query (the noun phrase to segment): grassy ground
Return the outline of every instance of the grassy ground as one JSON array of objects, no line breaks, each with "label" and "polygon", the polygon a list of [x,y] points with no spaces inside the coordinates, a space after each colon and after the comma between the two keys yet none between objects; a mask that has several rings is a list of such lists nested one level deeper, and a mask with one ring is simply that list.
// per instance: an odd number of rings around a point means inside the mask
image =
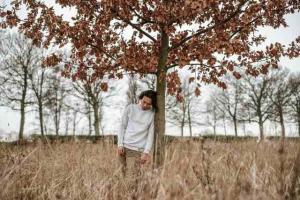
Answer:
[{"label": "grassy ground", "polygon": [[[290,184],[296,155],[296,151],[300,143],[296,141],[287,141],[283,155],[278,153],[279,141],[270,141],[259,143],[248,141],[223,142],[205,141],[174,141],[167,146],[165,165],[159,169],[152,170],[151,163],[143,166],[141,180],[137,192],[138,199],[240,199],[283,199]],[[77,142],[66,142],[68,143],[44,144],[39,143],[19,146],[0,144],[0,199],[80,199],[131,199],[130,192],[126,188],[126,184],[120,176],[120,170],[116,153],[116,146],[112,144]]]}]

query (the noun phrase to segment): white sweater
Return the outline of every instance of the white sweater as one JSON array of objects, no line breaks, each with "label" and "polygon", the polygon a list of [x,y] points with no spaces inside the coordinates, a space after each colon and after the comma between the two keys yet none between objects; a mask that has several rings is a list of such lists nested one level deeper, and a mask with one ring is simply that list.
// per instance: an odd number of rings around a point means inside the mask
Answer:
[{"label": "white sweater", "polygon": [[154,138],[154,112],[151,110],[143,110],[139,104],[131,104],[126,107],[122,117],[120,129],[118,133],[118,147],[123,146],[130,149],[146,153],[149,153],[151,150]]}]

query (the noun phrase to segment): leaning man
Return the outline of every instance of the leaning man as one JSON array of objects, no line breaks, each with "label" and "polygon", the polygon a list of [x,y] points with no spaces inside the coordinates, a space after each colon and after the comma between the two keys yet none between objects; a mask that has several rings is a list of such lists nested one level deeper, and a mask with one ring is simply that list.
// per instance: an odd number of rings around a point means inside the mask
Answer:
[{"label": "leaning man", "polygon": [[154,138],[154,115],[157,108],[156,92],[151,90],[147,90],[142,92],[139,96],[139,100],[138,104],[131,104],[126,107],[124,113],[122,117],[121,126],[118,135],[118,147],[117,152],[121,165],[122,171],[126,181],[129,185],[130,189],[136,189],[137,179],[140,174],[141,165],[145,163],[150,160],[150,153],[152,146]]}]

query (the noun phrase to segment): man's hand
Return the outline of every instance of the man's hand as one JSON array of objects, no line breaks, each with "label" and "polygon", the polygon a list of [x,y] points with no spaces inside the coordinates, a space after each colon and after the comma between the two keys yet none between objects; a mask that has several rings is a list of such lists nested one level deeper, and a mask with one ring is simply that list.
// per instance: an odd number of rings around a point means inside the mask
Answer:
[{"label": "man's hand", "polygon": [[125,151],[124,152],[124,147],[120,146],[119,148],[118,146],[117,153],[120,157],[121,156],[124,155]]},{"label": "man's hand", "polygon": [[141,164],[145,164],[146,162],[146,161],[150,160],[150,154],[148,153],[142,153],[141,158]]}]

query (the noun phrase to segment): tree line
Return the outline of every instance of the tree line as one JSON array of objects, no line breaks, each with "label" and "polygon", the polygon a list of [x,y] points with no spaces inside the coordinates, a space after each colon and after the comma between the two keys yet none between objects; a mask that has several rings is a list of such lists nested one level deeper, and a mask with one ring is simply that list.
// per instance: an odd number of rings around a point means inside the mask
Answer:
[{"label": "tree line", "polygon": [[[101,86],[102,80],[100,79],[88,84],[83,81],[69,80],[61,76],[60,69],[60,65],[52,67],[44,67],[43,60],[49,52],[33,45],[31,40],[26,38],[22,34],[9,32],[1,32],[0,51],[1,64],[0,69],[0,92],[1,106],[7,107],[19,112],[20,118],[18,138],[22,140],[24,135],[25,121],[27,112],[36,112],[40,135],[55,133],[56,135],[63,134],[76,133],[76,127],[79,121],[84,117],[88,122],[88,134],[91,135],[93,131],[99,136],[103,131],[103,126],[101,123],[103,115],[104,100],[109,98],[115,95],[114,87],[110,86],[110,93],[104,93]],[[64,122],[64,127],[61,126]]]}]

